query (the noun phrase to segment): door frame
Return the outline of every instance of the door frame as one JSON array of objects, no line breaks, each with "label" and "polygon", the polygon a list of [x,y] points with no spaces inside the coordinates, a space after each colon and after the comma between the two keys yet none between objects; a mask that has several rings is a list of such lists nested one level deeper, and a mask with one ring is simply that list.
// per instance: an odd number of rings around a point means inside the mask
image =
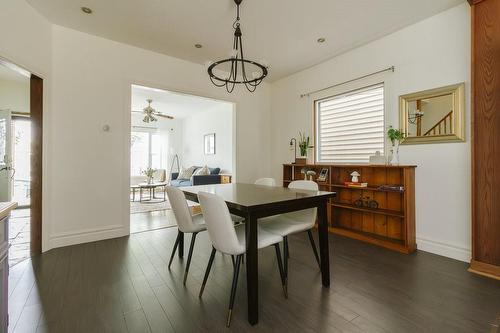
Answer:
[{"label": "door frame", "polygon": [[42,169],[43,157],[42,153],[43,149],[43,79],[24,68],[13,63],[0,56],[0,64],[30,79],[30,106],[31,128],[31,157],[30,161],[31,165],[30,195],[31,199],[30,218],[30,254],[34,255],[42,253]]},{"label": "door frame", "polygon": [[31,128],[31,162],[30,199],[31,203],[30,218],[30,249],[31,255],[41,254],[42,250],[42,176],[43,153],[43,79],[31,73],[30,80],[30,106]]}]

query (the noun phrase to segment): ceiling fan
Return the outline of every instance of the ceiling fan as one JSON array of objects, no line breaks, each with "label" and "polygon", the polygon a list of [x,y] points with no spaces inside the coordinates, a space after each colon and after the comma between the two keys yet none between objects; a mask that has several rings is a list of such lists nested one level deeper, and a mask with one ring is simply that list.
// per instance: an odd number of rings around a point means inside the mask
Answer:
[{"label": "ceiling fan", "polygon": [[158,120],[157,117],[162,117],[168,119],[175,119],[172,116],[163,114],[157,111],[153,108],[151,107],[151,103],[154,101],[151,99],[147,99],[146,101],[148,102],[148,106],[143,109],[142,111],[132,110],[133,113],[142,113],[145,115],[143,119],[143,122],[148,123],[152,122],[156,122]]}]

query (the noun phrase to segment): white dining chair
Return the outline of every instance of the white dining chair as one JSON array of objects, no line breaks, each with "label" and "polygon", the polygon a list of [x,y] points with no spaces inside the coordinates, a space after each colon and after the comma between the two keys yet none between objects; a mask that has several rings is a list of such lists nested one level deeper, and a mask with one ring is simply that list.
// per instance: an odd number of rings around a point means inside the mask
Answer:
[{"label": "white dining chair", "polygon": [[254,184],[257,185],[269,186],[273,187],[276,186],[276,182],[274,178],[259,178],[261,179],[257,179]]},{"label": "white dining chair", "polygon": [[[278,215],[263,219],[260,225],[265,230],[281,236],[284,238],[284,264],[285,276],[288,277],[288,260],[289,256],[288,237],[291,234],[307,231],[308,236],[316,261],[321,270],[320,260],[313,236],[311,231],[316,222],[317,214],[317,209],[314,208]],[[292,189],[318,191],[318,185],[316,182],[304,180],[299,180],[297,181],[293,181],[289,184],[288,188]]]},{"label": "white dining chair", "polygon": [[[234,268],[227,321],[226,324],[229,328],[232,314],[237,286],[239,271],[243,255],[246,251],[246,247],[245,226],[234,226],[230,216],[228,208],[224,200],[220,197],[214,194],[205,192],[199,192],[198,196],[202,209],[208,231],[209,237],[212,243],[212,250],[206,270],[200,291],[199,296],[201,298],[215,257],[216,251],[236,257]],[[278,265],[281,281],[285,297],[287,297],[287,293],[284,270],[280,250],[279,243],[283,240],[282,236],[264,231],[258,227],[258,243],[257,247],[260,249],[270,246],[274,244]]]},{"label": "white dining chair", "polygon": [[168,185],[166,188],[168,198],[178,225],[178,234],[171,255],[168,266],[169,270],[176,251],[180,245],[180,240],[183,234],[190,233],[192,234],[184,276],[183,283],[185,286],[191,261],[196,238],[198,233],[206,230],[206,226],[202,214],[192,215],[183,192],[179,189]]}]

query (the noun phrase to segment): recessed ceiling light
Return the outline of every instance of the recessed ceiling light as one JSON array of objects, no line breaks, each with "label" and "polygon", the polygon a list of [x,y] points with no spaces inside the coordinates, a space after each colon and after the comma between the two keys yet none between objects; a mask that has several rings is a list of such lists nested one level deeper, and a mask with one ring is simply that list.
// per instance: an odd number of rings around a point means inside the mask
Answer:
[{"label": "recessed ceiling light", "polygon": [[327,40],[325,38],[321,37],[322,38],[318,38],[317,41],[319,43],[323,43]]},{"label": "recessed ceiling light", "polygon": [[197,48],[202,48],[202,45],[200,44],[195,44],[194,46]]},{"label": "recessed ceiling light", "polygon": [[87,7],[81,7],[81,9],[84,13],[89,14],[91,14],[93,12],[92,9],[91,9]]}]

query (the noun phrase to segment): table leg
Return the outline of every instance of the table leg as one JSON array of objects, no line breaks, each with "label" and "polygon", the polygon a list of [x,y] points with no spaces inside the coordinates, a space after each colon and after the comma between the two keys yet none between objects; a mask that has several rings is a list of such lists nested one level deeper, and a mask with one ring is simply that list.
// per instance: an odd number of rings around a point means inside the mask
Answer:
[{"label": "table leg", "polygon": [[328,228],[327,207],[328,200],[323,200],[317,208],[318,216],[318,226],[319,242],[321,262],[322,284],[326,287],[330,287],[330,278],[329,255]]},{"label": "table leg", "polygon": [[140,193],[140,200],[138,201],[142,202],[143,193],[142,195],[143,191],[142,187],[141,186],[139,191]]},{"label": "table leg", "polygon": [[184,233],[179,231],[180,235],[179,235],[178,252],[178,256],[179,258],[183,258],[184,248]]},{"label": "table leg", "polygon": [[257,235],[257,219],[249,214],[246,218],[245,229],[246,227],[246,261],[247,281],[248,315],[248,320],[251,325],[254,325],[258,323],[258,258]]}]

